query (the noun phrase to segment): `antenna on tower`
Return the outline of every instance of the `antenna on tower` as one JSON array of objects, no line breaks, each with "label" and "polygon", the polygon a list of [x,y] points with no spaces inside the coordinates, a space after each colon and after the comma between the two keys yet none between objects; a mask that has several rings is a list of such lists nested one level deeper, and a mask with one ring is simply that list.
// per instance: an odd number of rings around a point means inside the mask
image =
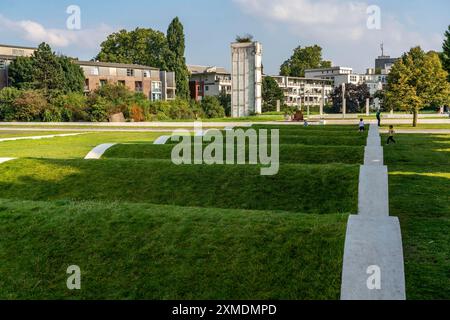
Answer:
[{"label": "antenna on tower", "polygon": [[380,48],[381,46],[381,50],[382,54],[381,56],[384,56],[384,44],[382,41]]}]

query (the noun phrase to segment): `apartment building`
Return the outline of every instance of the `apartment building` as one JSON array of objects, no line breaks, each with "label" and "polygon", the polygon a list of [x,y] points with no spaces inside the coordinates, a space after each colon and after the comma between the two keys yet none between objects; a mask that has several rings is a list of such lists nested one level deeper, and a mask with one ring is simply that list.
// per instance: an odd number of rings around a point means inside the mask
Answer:
[{"label": "apartment building", "polygon": [[109,83],[114,84],[121,84],[125,86],[130,90],[136,92],[141,92],[152,101],[165,100],[173,100],[176,96],[176,91],[175,74],[172,72],[160,71],[160,69],[146,66],[131,64],[109,63],[94,61],[73,61],[83,69],[85,76],[85,93],[93,91],[102,86]]},{"label": "apartment building", "polygon": [[29,57],[35,52],[36,48],[30,47],[3,45],[0,44],[0,89],[9,86],[8,75],[8,67],[11,62],[18,57]]},{"label": "apartment building", "polygon": [[231,73],[224,68],[215,66],[207,67],[209,66],[187,65],[190,75],[190,82],[189,84],[190,88],[191,98],[197,101],[201,101],[203,97],[208,96],[217,96],[223,93],[231,95],[231,91],[232,87],[231,82]]},{"label": "apartment building", "polygon": [[[156,68],[145,66],[130,64],[109,63],[92,61],[83,61],[73,60],[77,64],[83,69],[85,76],[85,93],[90,92],[107,83],[123,84],[132,91],[145,93],[143,94],[153,101],[160,100],[171,100],[176,98],[176,89],[175,76],[174,72],[161,71]],[[38,48],[4,45],[0,45],[0,89],[9,86],[8,76],[8,67],[11,62],[18,57],[30,57]]]},{"label": "apartment building", "polygon": [[326,80],[315,78],[305,78],[281,76],[270,76],[277,81],[278,85],[283,89],[285,97],[284,103],[289,106],[318,106],[322,104],[324,105],[328,103],[330,99],[330,96],[334,89],[332,80]]}]

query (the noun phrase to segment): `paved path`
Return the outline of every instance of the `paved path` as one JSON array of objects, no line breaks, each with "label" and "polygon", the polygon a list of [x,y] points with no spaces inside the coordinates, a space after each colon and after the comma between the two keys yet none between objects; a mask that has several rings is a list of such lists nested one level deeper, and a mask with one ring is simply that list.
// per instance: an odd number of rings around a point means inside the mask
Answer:
[{"label": "paved path", "polygon": [[73,133],[71,134],[60,134],[54,135],[34,136],[30,136],[18,137],[6,138],[2,138],[1,137],[0,142],[12,141],[23,140],[36,140],[52,138],[59,137],[64,137],[75,136],[83,134],[84,133]]},{"label": "paved path", "polygon": [[380,143],[379,128],[375,125],[371,125],[365,151],[365,162],[360,171],[359,186],[358,215],[351,215],[348,222],[345,246],[341,293],[341,300],[406,300],[404,271],[403,250],[400,225],[398,218],[389,216],[388,168],[384,166],[383,151]]}]

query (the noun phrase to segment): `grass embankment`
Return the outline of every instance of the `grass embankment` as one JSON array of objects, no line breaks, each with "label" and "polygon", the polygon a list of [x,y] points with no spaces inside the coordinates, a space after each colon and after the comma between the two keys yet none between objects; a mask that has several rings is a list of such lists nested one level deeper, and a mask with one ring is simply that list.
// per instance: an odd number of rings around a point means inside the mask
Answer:
[{"label": "grass embankment", "polygon": [[[121,202],[35,202],[0,200],[0,275],[0,298],[5,299],[250,299],[339,299],[340,279],[347,216],[337,214],[311,215],[264,211],[251,211],[161,206],[149,204],[128,204]],[[66,289],[67,267],[74,264],[80,266],[82,273],[82,291],[70,291]]]},{"label": "grass embankment", "polygon": [[223,165],[207,166],[197,165],[177,166],[166,160],[137,160],[131,159],[94,161],[76,160],[44,160],[24,159],[5,163],[0,169],[0,187],[3,198],[38,200],[114,200],[130,202],[147,202],[172,205],[267,210],[281,210],[308,213],[349,213],[356,212],[358,179],[358,166],[344,165],[282,165],[278,174],[274,176],[260,176],[260,166],[231,166]]},{"label": "grass embankment", "polygon": [[48,131],[14,131],[16,130],[10,131],[1,131],[0,129],[0,139],[14,138],[21,137],[26,137],[43,136],[56,135],[63,134],[67,134],[78,133],[76,132],[70,132],[64,131],[66,132]]},{"label": "grass embankment", "polygon": [[[161,155],[166,157],[169,145],[158,148],[145,144],[161,134],[98,133],[75,137],[36,141],[22,141],[0,144],[0,156],[31,157],[0,164],[0,298],[9,299],[253,299],[339,299],[345,231],[348,213],[356,213],[359,165],[324,164],[320,158],[340,162],[345,151],[355,162],[362,146],[317,146],[323,128],[317,135],[303,138],[314,139],[316,146],[279,145],[283,153],[289,152],[292,161],[297,155],[302,164],[282,164],[278,175],[262,177],[259,166],[175,166],[168,160],[154,160]],[[105,142],[133,143],[113,148],[107,159],[96,161],[81,160],[92,147]],[[74,264],[82,269],[82,291],[70,291],[66,289],[67,267]],[[338,143],[354,137],[354,130],[348,135],[321,137]],[[127,154],[113,157],[121,149]],[[261,211],[248,211],[242,209],[257,209]],[[298,134],[292,134],[298,142]]]},{"label": "grass embankment", "polygon": [[402,230],[405,260],[407,293],[408,299],[450,299],[450,155],[450,135],[431,135],[409,134],[407,135],[396,135],[397,145],[384,146],[386,162],[389,166],[390,196],[391,215],[400,217]]},{"label": "grass embankment", "polygon": [[[334,163],[351,164],[362,164],[364,156],[364,147],[354,146],[317,146],[289,144],[283,144],[279,146],[280,164],[299,164],[303,163],[308,164],[330,164]],[[106,152],[103,157],[105,159],[125,159],[129,158],[134,159],[171,159],[173,147],[173,145],[154,145],[141,143],[143,144],[122,144],[113,147]],[[246,159],[248,164],[248,151],[249,147],[247,144],[246,149]],[[208,144],[202,145],[202,150],[205,150]],[[194,155],[194,147],[192,145],[191,154]],[[224,148],[223,154],[226,155],[226,148]]]}]

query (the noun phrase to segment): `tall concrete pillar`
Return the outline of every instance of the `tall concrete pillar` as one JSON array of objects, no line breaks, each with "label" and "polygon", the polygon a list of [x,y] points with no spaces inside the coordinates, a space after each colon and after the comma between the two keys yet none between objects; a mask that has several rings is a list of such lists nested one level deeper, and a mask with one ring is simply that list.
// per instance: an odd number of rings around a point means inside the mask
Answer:
[{"label": "tall concrete pillar", "polygon": [[346,111],[346,97],[345,99],[346,93],[346,87],[344,82],[342,85],[342,98],[343,102],[342,100],[343,106],[343,117],[345,117],[346,113],[347,109]]},{"label": "tall concrete pillar", "polygon": [[322,87],[322,97],[320,105],[320,115],[322,118],[324,111],[325,95],[325,85],[323,82]]},{"label": "tall concrete pillar", "polygon": [[253,113],[260,114],[262,111],[262,45],[258,42],[254,42],[240,43],[231,43],[232,59],[232,117],[238,118],[248,116]]}]

